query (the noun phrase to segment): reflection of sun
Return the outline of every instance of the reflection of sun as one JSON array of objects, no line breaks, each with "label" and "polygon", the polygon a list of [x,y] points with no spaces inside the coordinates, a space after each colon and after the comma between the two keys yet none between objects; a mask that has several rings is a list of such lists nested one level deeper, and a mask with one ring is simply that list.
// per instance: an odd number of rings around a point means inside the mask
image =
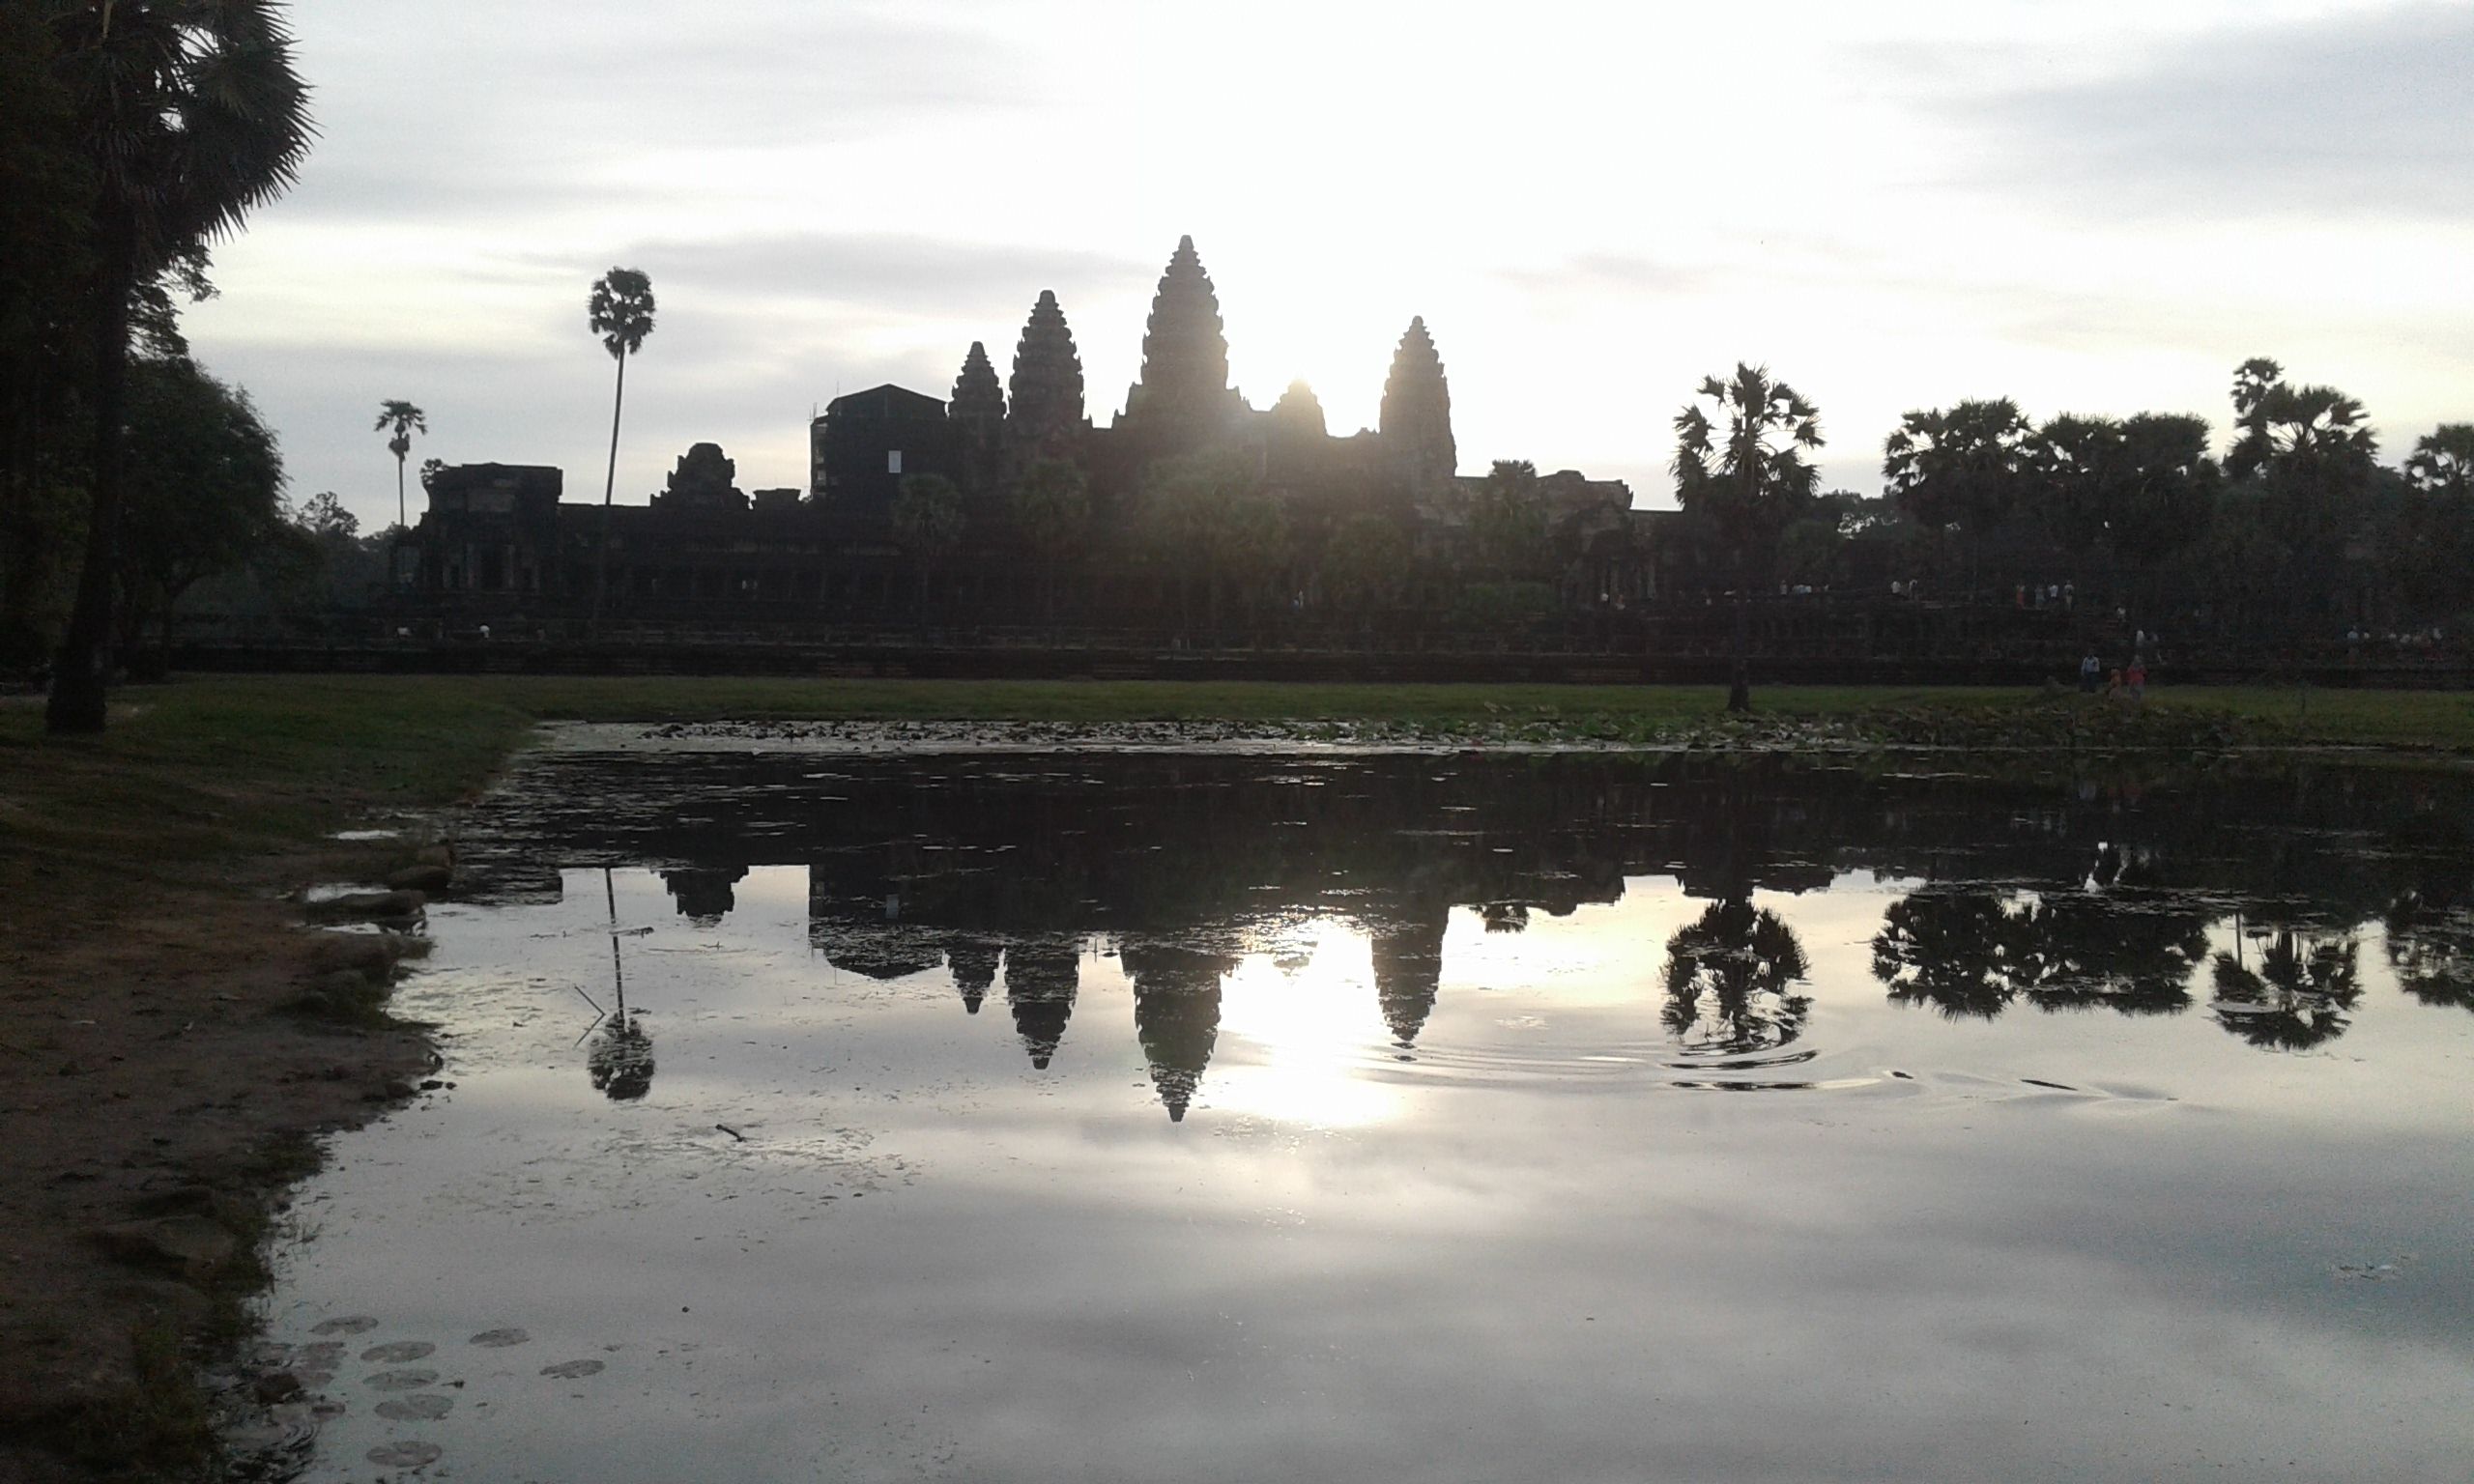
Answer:
[{"label": "reflection of sun", "polygon": [[1365,936],[1330,920],[1317,920],[1282,931],[1278,956],[1258,953],[1246,956],[1224,982],[1220,1049],[1205,1082],[1213,1107],[1274,1121],[1318,1127],[1347,1127],[1371,1123],[1396,1112],[1399,1091],[1368,1079],[1388,1040],[1372,978],[1370,949]]}]

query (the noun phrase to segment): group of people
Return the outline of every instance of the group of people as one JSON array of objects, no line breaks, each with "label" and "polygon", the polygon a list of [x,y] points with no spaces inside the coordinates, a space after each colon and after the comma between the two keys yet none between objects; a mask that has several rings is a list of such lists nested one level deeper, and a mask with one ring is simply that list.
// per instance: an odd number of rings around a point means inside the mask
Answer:
[{"label": "group of people", "polygon": [[2126,667],[2107,671],[2094,650],[2090,649],[2082,660],[2080,668],[2080,688],[2083,694],[2096,694],[2100,687],[2108,697],[2125,696],[2134,702],[2143,699],[2147,673],[2143,655],[2135,651]]}]

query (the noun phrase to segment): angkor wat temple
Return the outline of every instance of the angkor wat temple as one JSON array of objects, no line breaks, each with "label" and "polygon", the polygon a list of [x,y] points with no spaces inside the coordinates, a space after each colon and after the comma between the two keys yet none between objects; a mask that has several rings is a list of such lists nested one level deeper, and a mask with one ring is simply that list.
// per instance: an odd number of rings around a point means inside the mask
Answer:
[{"label": "angkor wat temple", "polygon": [[[969,345],[948,399],[889,384],[837,397],[812,423],[809,488],[740,491],[734,462],[713,442],[693,445],[647,505],[619,504],[609,510],[607,607],[613,621],[1007,623],[1036,619],[1141,626],[1179,608],[1196,575],[1159,519],[1162,502],[1184,499],[1173,472],[1203,460],[1220,472],[1215,499],[1238,491],[1278,533],[1251,552],[1242,574],[1202,572],[1200,580],[1252,615],[1325,612],[1357,599],[1342,587],[1334,533],[1352,522],[1364,547],[1368,517],[1390,530],[1371,544],[1397,556],[1384,601],[1401,609],[1444,607],[1474,570],[1472,518],[1486,480],[1460,474],[1444,363],[1423,319],[1413,319],[1397,343],[1374,429],[1334,436],[1313,391],[1301,381],[1261,411],[1229,385],[1227,341],[1214,285],[1188,237],[1162,273],[1145,330],[1140,376],[1105,428],[1092,421],[1075,334],[1053,291],[1037,296],[1003,384],[982,342]],[[430,505],[397,555],[404,603],[457,621],[540,622],[581,614],[592,602],[604,520],[597,505],[563,502],[560,469],[484,464],[439,468],[425,479]],[[1619,606],[1654,595],[1651,512],[1635,512],[1627,486],[1564,471],[1536,483],[1546,530],[1532,577],[1569,606]],[[1061,463],[1079,471],[1085,494],[1069,541],[1028,527],[1019,489],[1033,467]],[[943,533],[931,544],[896,518],[906,482],[922,474],[951,482]]]}]

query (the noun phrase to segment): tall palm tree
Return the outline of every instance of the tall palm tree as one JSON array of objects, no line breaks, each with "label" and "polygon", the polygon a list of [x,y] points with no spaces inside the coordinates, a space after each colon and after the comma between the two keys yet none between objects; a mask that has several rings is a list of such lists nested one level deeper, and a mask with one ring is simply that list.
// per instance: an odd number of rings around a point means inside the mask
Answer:
[{"label": "tall palm tree", "polygon": [[84,564],[45,713],[52,732],[100,732],[105,718],[105,642],[111,620],[118,522],[127,476],[124,441],[132,298],[168,271],[200,269],[208,243],[238,229],[248,212],[290,186],[312,138],[304,86],[292,69],[291,42],[274,0],[98,0],[55,9],[58,63],[73,100],[79,144],[94,174],[94,278],[88,310],[93,360],[94,418],[90,506]]},{"label": "tall palm tree", "polygon": [[589,305],[589,325],[618,363],[611,448],[597,555],[591,626],[598,629],[606,594],[611,510],[615,489],[615,469],[623,399],[624,366],[653,329],[655,303],[648,275],[638,270],[615,267],[594,283]]},{"label": "tall palm tree", "polygon": [[398,461],[399,528],[407,528],[404,487],[404,467],[411,445],[411,434],[426,432],[424,411],[408,401],[389,399],[382,402],[382,409],[372,431],[392,431],[387,446]]},{"label": "tall palm tree", "polygon": [[[1740,363],[1732,380],[1705,377],[1695,400],[1673,419],[1678,442],[1672,465],[1680,502],[1686,511],[1707,512],[1734,559],[1736,597],[1728,711],[1748,711],[1748,592],[1758,558],[1765,558],[1798,507],[1813,499],[1819,470],[1804,460],[1804,451],[1824,445],[1816,409],[1784,382],[1770,378],[1767,368]],[[1717,424],[1726,424],[1722,442]]]}]

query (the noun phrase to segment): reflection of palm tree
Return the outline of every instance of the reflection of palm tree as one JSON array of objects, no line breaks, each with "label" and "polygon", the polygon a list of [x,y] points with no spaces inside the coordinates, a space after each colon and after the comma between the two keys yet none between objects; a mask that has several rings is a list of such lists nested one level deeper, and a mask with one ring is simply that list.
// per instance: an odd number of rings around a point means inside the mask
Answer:
[{"label": "reflection of palm tree", "polygon": [[1480,907],[1484,929],[1487,933],[1519,933],[1525,931],[1529,922],[1529,908],[1526,903],[1514,901],[1485,902]]},{"label": "reflection of palm tree", "polygon": [[2402,988],[2428,1006],[2474,1009],[2474,913],[2441,897],[2411,889],[2394,899],[2386,912],[2386,955]]},{"label": "reflection of palm tree", "polygon": [[1182,1121],[1213,1051],[1221,1013],[1223,978],[1236,966],[1233,958],[1188,948],[1129,946],[1120,952],[1123,964],[1133,984],[1137,1036],[1149,1064],[1152,1080],[1173,1123]]},{"label": "reflection of palm tree", "polygon": [[1014,944],[1007,949],[1005,965],[1006,994],[1016,1029],[1036,1070],[1047,1070],[1065,1034],[1078,991],[1079,945],[1070,943]]},{"label": "reflection of palm tree", "polygon": [[615,908],[615,884],[610,869],[604,868],[605,891],[613,961],[613,986],[615,1006],[588,1056],[588,1069],[592,1087],[615,1101],[642,1099],[648,1091],[655,1069],[648,1031],[644,1030],[641,1014],[631,1014],[625,1004],[620,941]]},{"label": "reflection of palm tree", "polygon": [[1978,890],[1919,892],[1890,907],[1874,941],[1874,970],[1896,1001],[1933,1004],[1949,1016],[1991,1018],[2021,995],[2047,1011],[2102,1006],[2126,1014],[2176,1013],[2188,1005],[2188,983],[2206,951],[2202,920],[2116,894],[2077,890],[2044,895]]},{"label": "reflection of palm tree", "polygon": [[2070,893],[2041,898],[2014,912],[2028,997],[2044,1011],[2104,1006],[2124,1014],[2174,1013],[2188,1007],[2191,977],[2207,954],[2204,920],[2197,915],[2098,893]]},{"label": "reflection of palm tree", "polygon": [[642,1016],[629,1014],[622,1009],[615,1013],[597,1036],[589,1056],[588,1068],[592,1087],[615,1101],[640,1100],[647,1095],[656,1068],[649,1035],[642,1023]]},{"label": "reflection of palm tree", "polygon": [[1992,1018],[2007,1006],[2020,987],[2009,976],[2016,960],[2009,952],[2014,924],[1997,896],[1983,891],[1919,892],[1890,905],[1873,943],[1873,972],[1896,1002],[1932,1004],[1946,1016]]},{"label": "reflection of palm tree", "polygon": [[1810,1006],[1810,997],[1788,992],[1806,976],[1808,961],[1792,928],[1769,910],[1755,908],[1747,899],[1733,898],[1712,902],[1698,921],[1678,930],[1667,942],[1666,985],[1668,1000],[1662,1018],[1669,1032],[1688,1049],[1732,1053],[1779,1047],[1797,1040]]},{"label": "reflection of palm tree", "polygon": [[2319,937],[2287,926],[2260,934],[2256,970],[2244,962],[2238,937],[2234,954],[2217,954],[2213,970],[2216,1018],[2228,1031],[2258,1046],[2269,1049],[2308,1049],[2342,1036],[2348,1025],[2348,1013],[2359,997],[2356,942],[2350,935]]}]

